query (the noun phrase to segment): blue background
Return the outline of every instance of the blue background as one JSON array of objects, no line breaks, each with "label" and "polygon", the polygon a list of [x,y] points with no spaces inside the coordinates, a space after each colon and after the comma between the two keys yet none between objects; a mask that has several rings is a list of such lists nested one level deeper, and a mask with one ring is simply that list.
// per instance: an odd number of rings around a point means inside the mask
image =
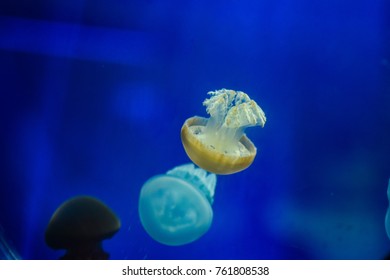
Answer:
[{"label": "blue background", "polygon": [[[121,218],[122,228],[115,237],[103,243],[113,259],[382,259],[390,250],[390,242],[385,233],[384,218],[388,204],[386,193],[390,170],[390,25],[389,2],[385,0],[357,1],[318,0],[209,1],[98,1],[94,0],[38,1],[6,1],[0,3],[0,223],[10,245],[25,259],[56,259],[63,253],[46,247],[43,233],[53,212],[65,200],[76,195],[93,195],[108,204]],[[268,119],[264,128],[251,128],[246,131],[259,150],[253,165],[242,173],[218,177],[214,206],[214,220],[210,231],[195,243],[179,247],[168,247],[157,243],[145,233],[138,218],[137,205],[140,188],[147,179],[189,161],[180,142],[180,128],[185,120],[194,115],[207,115],[202,104],[208,90],[228,88],[247,92],[264,110]]]}]

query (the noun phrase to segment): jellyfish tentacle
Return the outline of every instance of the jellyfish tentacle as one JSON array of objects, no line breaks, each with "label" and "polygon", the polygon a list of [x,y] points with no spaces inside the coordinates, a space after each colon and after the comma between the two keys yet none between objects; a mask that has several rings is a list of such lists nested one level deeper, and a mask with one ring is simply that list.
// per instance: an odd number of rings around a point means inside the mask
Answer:
[{"label": "jellyfish tentacle", "polygon": [[192,183],[209,201],[212,205],[217,180],[216,175],[212,173],[209,174],[204,170],[200,168],[197,168],[191,163],[188,164],[180,165],[166,172],[166,174],[178,177]]}]

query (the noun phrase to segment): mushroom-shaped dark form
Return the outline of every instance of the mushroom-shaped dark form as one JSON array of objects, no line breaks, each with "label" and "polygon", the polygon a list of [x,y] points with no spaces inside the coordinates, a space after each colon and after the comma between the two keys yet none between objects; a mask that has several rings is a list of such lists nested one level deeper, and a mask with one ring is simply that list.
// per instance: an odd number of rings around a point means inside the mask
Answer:
[{"label": "mushroom-shaped dark form", "polygon": [[101,243],[105,239],[111,238],[120,228],[120,221],[110,208],[98,199],[87,196],[78,196],[65,201],[53,214],[46,230],[45,237],[46,244],[53,249],[63,249],[67,250],[66,254],[60,259],[96,259],[109,259],[109,254],[103,251]]}]

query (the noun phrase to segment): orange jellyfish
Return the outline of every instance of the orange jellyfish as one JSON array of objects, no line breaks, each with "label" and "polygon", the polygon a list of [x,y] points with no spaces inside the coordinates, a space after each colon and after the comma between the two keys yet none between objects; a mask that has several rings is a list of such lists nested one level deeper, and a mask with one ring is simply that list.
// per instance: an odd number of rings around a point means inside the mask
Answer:
[{"label": "orange jellyfish", "polygon": [[245,92],[223,89],[209,92],[208,93],[211,97],[202,102],[211,118],[206,118],[195,116],[186,120],[181,130],[181,139],[185,150],[190,159],[198,166],[210,172],[218,174],[232,174],[243,170],[251,165],[256,155],[257,150],[253,143],[245,134],[245,129],[252,126],[259,126],[263,127],[266,121],[265,114],[255,101],[251,99]]}]

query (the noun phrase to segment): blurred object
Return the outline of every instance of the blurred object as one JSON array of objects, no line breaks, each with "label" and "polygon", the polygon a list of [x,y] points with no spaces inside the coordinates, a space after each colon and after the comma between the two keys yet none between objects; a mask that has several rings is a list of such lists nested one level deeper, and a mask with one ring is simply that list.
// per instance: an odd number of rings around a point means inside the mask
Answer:
[{"label": "blurred object", "polygon": [[54,249],[67,249],[66,254],[60,259],[109,259],[109,254],[104,251],[101,244],[104,239],[111,238],[120,228],[120,221],[114,213],[102,202],[92,197],[84,196],[79,196],[71,199],[63,203],[55,212],[52,217],[46,230],[45,239],[47,245]]},{"label": "blurred object", "polygon": [[[60,22],[54,22],[42,20],[34,20],[14,17],[0,16],[0,25],[8,27],[0,29],[0,50],[8,50],[20,52],[26,52],[67,58],[80,59],[137,66],[144,65],[146,61],[151,61],[156,60],[155,48],[153,48],[153,39],[146,32],[139,32],[110,28],[96,27]],[[101,42],[110,42],[110,44],[101,44]]]},{"label": "blurred object", "polygon": [[[389,209],[388,207],[385,219],[385,227],[388,238],[390,239],[390,206],[389,204]],[[387,196],[390,204],[390,180],[390,178],[389,180],[387,192]]]},{"label": "blurred object", "polygon": [[3,228],[0,225],[0,260],[16,260],[21,259],[15,249],[13,249],[11,245],[7,241],[5,237]]},{"label": "blurred object", "polygon": [[204,170],[195,166],[191,163],[178,166],[168,171],[166,174],[155,176],[146,182],[143,186],[141,190],[139,202],[139,213],[142,224],[147,233],[155,240],[166,245],[177,246],[190,243],[198,239],[208,231],[211,225],[213,217],[212,206],[216,183],[216,174],[209,174]]}]

